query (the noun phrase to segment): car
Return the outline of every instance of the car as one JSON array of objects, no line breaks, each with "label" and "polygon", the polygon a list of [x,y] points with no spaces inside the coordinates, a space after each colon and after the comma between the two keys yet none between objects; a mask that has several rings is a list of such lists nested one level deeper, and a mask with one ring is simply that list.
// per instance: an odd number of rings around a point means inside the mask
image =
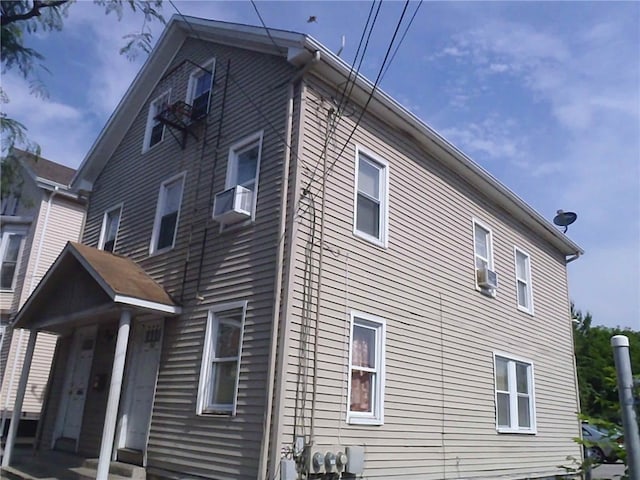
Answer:
[{"label": "car", "polygon": [[587,423],[582,423],[582,438],[587,442],[585,445],[585,457],[593,460],[595,464],[608,463],[614,463],[619,460],[619,451],[624,448],[624,440],[622,435],[616,430],[609,431],[603,428]]}]

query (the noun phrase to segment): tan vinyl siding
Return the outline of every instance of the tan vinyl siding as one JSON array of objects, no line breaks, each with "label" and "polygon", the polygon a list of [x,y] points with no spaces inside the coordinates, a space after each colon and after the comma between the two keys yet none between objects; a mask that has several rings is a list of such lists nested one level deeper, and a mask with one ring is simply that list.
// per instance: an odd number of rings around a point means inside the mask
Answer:
[{"label": "tan vinyl siding", "polygon": [[[564,258],[533,233],[487,202],[483,195],[450,173],[406,136],[366,116],[328,178],[325,198],[327,210],[321,215],[320,171],[312,184],[317,213],[316,245],[324,216],[324,244],[319,331],[315,330],[316,287],[313,283],[308,342],[306,348],[309,370],[306,418],[295,418],[295,402],[301,356],[301,322],[304,291],[304,249],[310,239],[310,214],[302,214],[290,313],[293,317],[283,444],[292,445],[294,424],[304,424],[309,435],[314,335],[318,340],[318,393],[315,426],[316,446],[366,445],[366,478],[438,478],[462,475],[466,478],[518,478],[562,473],[556,466],[566,462],[566,455],[580,456],[580,448],[570,439],[579,435],[571,333]],[[387,320],[384,426],[346,424],[348,361],[349,312],[353,309]],[[493,351],[502,351],[534,362],[537,435],[508,435],[496,433],[493,369]],[[389,222],[388,249],[383,249],[353,235],[355,144],[367,148],[389,163]],[[492,227],[495,267],[501,284],[494,299],[475,291],[472,220],[474,216]],[[308,92],[304,162],[313,170],[322,152],[325,117],[331,94],[313,78]],[[535,316],[517,310],[514,264],[514,244],[531,255]],[[331,163],[349,135],[360,112],[343,117],[336,133]],[[314,248],[312,281],[316,282],[319,254]],[[310,176],[303,171],[302,183],[306,185]]]},{"label": "tan vinyl siding", "polygon": [[46,272],[56,259],[68,241],[78,242],[80,236],[84,219],[84,206],[77,202],[66,199],[58,195],[54,195],[50,202],[48,197],[44,198],[40,206],[37,225],[33,235],[32,246],[24,278],[24,285],[16,310],[20,308],[28,298]]},{"label": "tan vinyl siding", "polygon": [[[166,319],[162,352],[147,454],[148,468],[220,479],[256,478],[263,425],[270,329],[273,316],[273,279],[275,272],[280,183],[284,150],[282,142],[285,124],[287,85],[293,69],[284,59],[234,48],[187,40],[167,71],[178,67],[155,87],[148,100],[94,185],[83,241],[91,246],[97,246],[104,211],[122,202],[123,206],[115,253],[126,255],[136,261],[182,305],[184,311],[179,317]],[[248,300],[241,363],[236,417],[209,415],[196,416],[196,402],[208,308],[214,305],[239,300]],[[171,87],[171,101],[184,100],[189,76],[195,67],[184,60],[202,64],[216,57],[215,84],[206,129],[201,123],[187,139],[184,151],[167,130],[162,142],[141,154],[149,102]],[[255,223],[220,233],[218,224],[211,220],[212,194],[224,190],[229,146],[259,131],[264,131]],[[186,174],[175,249],[149,257],[149,247],[160,184],[165,180],[182,172]],[[221,111],[228,60],[231,68],[223,117]]]}]

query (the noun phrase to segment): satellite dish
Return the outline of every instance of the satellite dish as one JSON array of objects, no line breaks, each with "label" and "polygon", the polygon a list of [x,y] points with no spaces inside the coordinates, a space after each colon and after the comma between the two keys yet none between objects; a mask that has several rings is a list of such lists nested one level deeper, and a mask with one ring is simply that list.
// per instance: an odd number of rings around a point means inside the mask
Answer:
[{"label": "satellite dish", "polygon": [[561,227],[565,227],[563,233],[566,233],[569,225],[573,224],[577,219],[577,214],[573,212],[565,212],[560,209],[557,213],[553,220],[554,224]]}]

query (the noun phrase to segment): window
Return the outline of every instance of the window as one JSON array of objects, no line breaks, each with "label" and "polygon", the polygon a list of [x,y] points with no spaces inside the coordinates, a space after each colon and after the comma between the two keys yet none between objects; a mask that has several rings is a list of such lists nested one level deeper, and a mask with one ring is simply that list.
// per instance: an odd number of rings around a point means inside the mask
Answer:
[{"label": "window", "polygon": [[116,239],[120,221],[122,206],[119,206],[105,212],[103,219],[102,229],[98,248],[109,252],[113,252],[115,248]]},{"label": "window", "polygon": [[361,149],[357,147],[356,154],[357,169],[356,176],[356,187],[354,221],[354,233],[363,238],[386,248],[387,236],[387,203],[388,181],[388,167],[386,163],[378,159],[374,159],[372,155],[364,153]]},{"label": "window", "polygon": [[143,148],[143,152],[147,150],[163,140],[165,127],[163,123],[162,123],[156,118],[169,103],[170,97],[170,91],[167,91],[151,102],[149,109],[146,128]]},{"label": "window", "polygon": [[12,216],[16,215],[20,199],[20,193],[15,194],[9,193],[1,200],[0,211],[2,215],[8,215]]},{"label": "window", "polygon": [[25,235],[20,232],[5,232],[2,236],[2,241],[0,247],[0,252],[2,261],[0,265],[0,290],[13,290],[15,286],[15,278],[17,273],[20,253]]},{"label": "window", "polygon": [[[478,278],[479,272],[485,269],[493,270],[493,257],[492,236],[491,229],[478,221],[474,219],[473,222],[474,246],[475,266],[475,274],[476,288],[481,289],[478,282]],[[481,290],[489,290],[483,288]]]},{"label": "window", "polygon": [[351,319],[351,331],[349,365],[349,393],[347,423],[353,423],[383,425],[384,381],[384,362],[385,324],[383,320],[364,314],[352,312]]},{"label": "window", "polygon": [[495,353],[494,357],[495,367],[495,383],[497,430],[502,433],[535,433],[535,416],[533,383],[533,366],[531,362],[523,360],[518,360]]},{"label": "window", "polygon": [[530,259],[529,255],[515,247],[515,261],[516,283],[518,308],[526,312],[533,314],[533,308],[532,285],[531,278]]},{"label": "window", "polygon": [[192,119],[200,119],[208,114],[210,99],[210,95],[212,88],[213,75],[215,66],[215,60],[212,60],[201,67],[196,69],[190,76],[186,103],[192,106],[191,115]]},{"label": "window", "polygon": [[183,173],[166,181],[161,185],[159,195],[150,249],[150,253],[155,253],[173,248],[175,241],[178,225],[185,174]]},{"label": "window", "polygon": [[252,197],[251,204],[252,218],[255,218],[255,213],[257,197],[258,178],[260,169],[261,153],[263,133],[260,132],[231,146],[230,150],[229,157],[226,181],[226,190],[239,185],[244,187],[251,191]]},{"label": "window", "polygon": [[238,384],[240,367],[244,321],[246,309],[246,301],[242,301],[218,306],[211,309],[208,316],[198,396],[198,414],[215,413],[225,413],[235,415],[236,411]]}]

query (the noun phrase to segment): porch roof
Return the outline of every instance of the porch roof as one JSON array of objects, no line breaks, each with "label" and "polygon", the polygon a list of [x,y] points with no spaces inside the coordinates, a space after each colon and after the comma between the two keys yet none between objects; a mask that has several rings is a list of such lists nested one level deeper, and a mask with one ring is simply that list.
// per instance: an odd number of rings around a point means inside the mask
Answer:
[{"label": "porch roof", "polygon": [[101,315],[109,315],[116,311],[124,308],[173,315],[180,314],[181,308],[173,300],[167,292],[136,263],[128,258],[69,241],[54,263],[16,316],[13,327],[33,330],[60,331],[62,326],[70,326],[89,318],[98,321]]}]

